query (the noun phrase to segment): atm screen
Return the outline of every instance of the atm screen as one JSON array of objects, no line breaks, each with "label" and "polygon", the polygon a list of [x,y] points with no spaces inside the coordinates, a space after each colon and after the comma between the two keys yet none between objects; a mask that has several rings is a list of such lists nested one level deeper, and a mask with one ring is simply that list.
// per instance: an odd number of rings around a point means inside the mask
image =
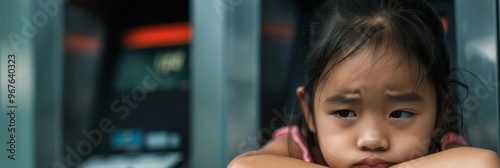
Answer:
[{"label": "atm screen", "polygon": [[115,96],[121,98],[120,103],[112,103],[112,109],[125,112],[128,107],[129,115],[119,123],[116,124],[117,130],[110,134],[109,140],[110,146],[113,151],[122,151],[126,152],[141,151],[161,151],[180,150],[183,146],[187,145],[189,112],[189,56],[188,58],[189,47],[185,45],[183,46],[172,46],[160,48],[144,49],[132,50],[124,51],[123,56],[119,61],[119,66],[117,67],[116,76],[112,85]]},{"label": "atm screen", "polygon": [[104,143],[96,154],[164,153],[172,152],[179,153],[185,158],[188,154],[189,137],[190,91],[190,53],[189,38],[190,40],[189,24],[170,24],[169,25],[151,26],[132,30],[124,35],[124,48],[119,54],[111,80],[109,100],[110,104],[105,112],[98,115],[102,118],[106,117],[111,119],[115,128],[109,135],[104,137]]}]

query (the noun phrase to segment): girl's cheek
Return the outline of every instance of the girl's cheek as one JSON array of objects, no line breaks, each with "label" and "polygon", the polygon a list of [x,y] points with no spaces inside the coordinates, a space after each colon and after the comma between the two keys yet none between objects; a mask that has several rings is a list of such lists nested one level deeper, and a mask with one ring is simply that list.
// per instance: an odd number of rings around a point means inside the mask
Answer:
[{"label": "girl's cheek", "polygon": [[327,133],[329,134],[318,137],[320,138],[321,147],[324,152],[328,152],[329,154],[333,156],[338,155],[343,152],[338,152],[341,151],[345,151],[345,152],[353,150],[356,141],[353,135],[349,133],[354,132],[352,131],[350,132],[346,131],[334,132],[332,131]]},{"label": "girl's cheek", "polygon": [[430,144],[432,140],[428,137],[409,135],[402,138],[395,138],[394,140],[400,143],[396,144],[392,144],[392,145],[399,154],[397,159],[401,162],[412,160],[426,155],[429,149]]}]

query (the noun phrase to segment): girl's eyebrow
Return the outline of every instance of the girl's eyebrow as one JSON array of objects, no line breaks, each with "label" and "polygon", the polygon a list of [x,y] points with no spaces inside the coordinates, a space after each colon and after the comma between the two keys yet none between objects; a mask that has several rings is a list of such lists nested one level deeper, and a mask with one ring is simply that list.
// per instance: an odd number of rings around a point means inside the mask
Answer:
[{"label": "girl's eyebrow", "polygon": [[386,93],[386,98],[393,102],[422,102],[423,100],[422,96],[414,92],[408,92],[404,93]]},{"label": "girl's eyebrow", "polygon": [[[389,101],[394,102],[422,102],[423,100],[422,96],[414,92],[407,92],[405,93],[386,93],[386,97]],[[329,97],[325,99],[325,103],[330,104],[338,104],[349,103],[353,102],[360,101],[361,97],[359,93],[341,93]]]},{"label": "girl's eyebrow", "polygon": [[339,94],[338,94],[331,96],[326,99],[325,98],[325,103],[330,104],[339,104],[353,102],[360,101],[361,97],[362,96],[358,93],[341,93]]}]

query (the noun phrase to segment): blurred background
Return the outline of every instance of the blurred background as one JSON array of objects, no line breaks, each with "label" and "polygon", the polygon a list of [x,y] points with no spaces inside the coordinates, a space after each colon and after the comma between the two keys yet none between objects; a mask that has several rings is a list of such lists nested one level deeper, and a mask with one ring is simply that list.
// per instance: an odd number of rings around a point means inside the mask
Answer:
[{"label": "blurred background", "polygon": [[[287,124],[295,102],[295,88],[303,83],[303,67],[308,36],[308,26],[321,0],[200,0],[166,1],[144,0],[140,1],[116,0],[9,0],[0,2],[0,41],[2,94],[6,93],[7,55],[17,54],[17,73],[16,160],[8,159],[5,142],[9,142],[8,132],[2,132],[0,162],[7,167],[72,167],[93,168],[116,167],[225,167],[230,160],[241,153],[258,148],[269,140],[274,130]],[[499,105],[498,93],[499,3],[495,0],[429,0],[442,19],[451,57],[451,66],[473,73],[460,73],[455,76],[468,82],[469,89],[460,92],[463,101],[465,132],[472,145],[499,152]],[[9,120],[7,113],[7,94],[1,96],[0,124],[6,127]]]}]

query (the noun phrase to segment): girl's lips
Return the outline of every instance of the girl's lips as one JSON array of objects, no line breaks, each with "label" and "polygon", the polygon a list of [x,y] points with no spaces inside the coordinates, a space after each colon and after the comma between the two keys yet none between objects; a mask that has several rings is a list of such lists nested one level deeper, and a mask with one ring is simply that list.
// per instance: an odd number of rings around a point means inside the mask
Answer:
[{"label": "girl's lips", "polygon": [[386,168],[394,164],[379,158],[369,157],[368,157],[361,160],[353,166],[355,167],[353,168]]},{"label": "girl's lips", "polygon": [[390,166],[392,164],[385,164],[369,165],[364,164],[360,165],[355,165],[354,168],[386,168]]}]

